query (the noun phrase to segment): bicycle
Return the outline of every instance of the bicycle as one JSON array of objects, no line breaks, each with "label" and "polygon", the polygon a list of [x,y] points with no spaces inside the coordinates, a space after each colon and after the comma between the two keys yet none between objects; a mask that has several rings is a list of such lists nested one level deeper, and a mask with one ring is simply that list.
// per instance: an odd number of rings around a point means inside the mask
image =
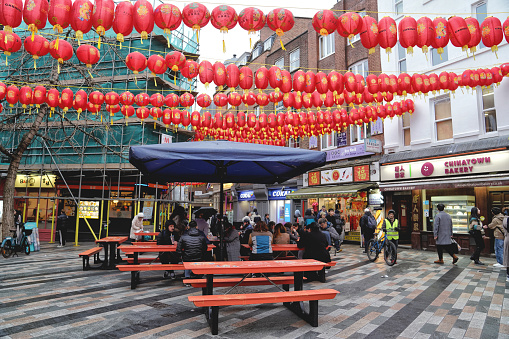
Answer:
[{"label": "bicycle", "polygon": [[28,255],[30,254],[30,245],[28,240],[28,236],[30,236],[33,230],[26,230],[22,224],[18,227],[20,227],[22,231],[22,236],[18,244],[16,234],[16,230],[10,230],[14,233],[12,237],[6,237],[3,241],[1,247],[1,253],[4,258],[8,258],[12,255],[18,255],[16,252],[21,251]]},{"label": "bicycle", "polygon": [[396,247],[392,242],[388,241],[385,233],[382,229],[378,233],[375,238],[369,241],[367,255],[369,260],[372,262],[376,261],[383,248],[384,252],[384,260],[388,266],[392,266],[396,263],[397,259],[397,251]]}]

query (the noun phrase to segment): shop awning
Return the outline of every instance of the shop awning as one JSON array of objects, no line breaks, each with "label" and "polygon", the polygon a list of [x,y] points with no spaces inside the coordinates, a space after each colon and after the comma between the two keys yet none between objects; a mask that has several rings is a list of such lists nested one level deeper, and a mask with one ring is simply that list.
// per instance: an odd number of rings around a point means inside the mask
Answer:
[{"label": "shop awning", "polygon": [[377,187],[375,183],[364,183],[366,184],[343,185],[339,186],[319,187],[309,187],[303,188],[292,193],[287,194],[286,197],[288,199],[296,199],[319,198],[349,197],[356,195],[357,192],[363,190],[373,187]]},{"label": "shop awning", "polygon": [[475,176],[470,176],[463,178],[442,178],[422,180],[417,180],[401,182],[390,182],[380,183],[379,187],[381,191],[405,191],[419,189],[430,189],[453,188],[467,188],[493,186],[509,186],[509,175],[506,173],[504,174],[481,175]]}]

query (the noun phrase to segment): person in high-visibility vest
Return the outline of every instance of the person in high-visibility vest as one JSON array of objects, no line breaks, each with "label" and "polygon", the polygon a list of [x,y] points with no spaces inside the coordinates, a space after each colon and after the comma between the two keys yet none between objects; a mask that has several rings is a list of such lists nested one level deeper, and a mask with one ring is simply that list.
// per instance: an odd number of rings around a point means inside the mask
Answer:
[{"label": "person in high-visibility vest", "polygon": [[387,217],[384,221],[383,225],[383,229],[386,234],[388,240],[392,242],[396,246],[396,250],[398,246],[399,234],[399,223],[397,219],[395,217],[395,211],[391,209],[391,210],[388,211]]}]

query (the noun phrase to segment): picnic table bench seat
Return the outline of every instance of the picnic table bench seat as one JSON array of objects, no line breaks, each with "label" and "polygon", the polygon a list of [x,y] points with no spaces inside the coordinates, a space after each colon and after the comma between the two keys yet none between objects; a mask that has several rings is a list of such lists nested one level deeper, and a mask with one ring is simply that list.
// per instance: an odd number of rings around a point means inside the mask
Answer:
[{"label": "picnic table bench seat", "polygon": [[[289,285],[294,283],[294,276],[275,276],[270,278],[270,282],[266,277],[245,278],[243,281],[241,278],[217,278],[213,280],[213,287],[221,287],[244,286],[257,286],[277,284],[282,285],[284,290],[289,291]],[[207,279],[184,279],[183,282],[185,284],[190,284],[192,287],[205,289],[207,284]]]},{"label": "picnic table bench seat", "polygon": [[157,245],[157,240],[152,240],[148,241],[140,241],[132,242],[132,245],[139,246],[140,246]]},{"label": "picnic table bench seat", "polygon": [[[138,263],[145,263],[160,262],[159,257],[139,257],[138,259]],[[125,259],[129,264],[133,264],[134,262],[134,258],[132,257],[128,257]]]},{"label": "picnic table bench seat", "polygon": [[99,253],[104,248],[102,247],[95,247],[90,249],[89,249],[79,254],[80,255],[78,256],[83,258],[83,269],[84,271],[90,269],[90,265],[89,262],[90,256],[94,255],[94,264],[98,263],[99,259]]},{"label": "picnic table bench seat", "polygon": [[[218,333],[218,322],[219,306],[249,305],[254,304],[282,303],[291,310],[309,323],[314,327],[318,326],[318,300],[333,299],[339,292],[333,289],[319,289],[317,290],[295,291],[260,293],[238,294],[212,295],[189,296],[188,300],[194,303],[198,307],[210,307],[210,311],[207,317],[212,330],[212,334],[215,335]],[[300,302],[309,301],[309,312],[305,313],[300,306]]]},{"label": "picnic table bench seat", "polygon": [[140,281],[140,271],[159,271],[180,270],[184,270],[184,264],[158,264],[140,265],[136,265],[130,264],[128,265],[117,265],[117,268],[121,271],[126,271],[131,272],[131,289],[135,289],[137,285]]}]

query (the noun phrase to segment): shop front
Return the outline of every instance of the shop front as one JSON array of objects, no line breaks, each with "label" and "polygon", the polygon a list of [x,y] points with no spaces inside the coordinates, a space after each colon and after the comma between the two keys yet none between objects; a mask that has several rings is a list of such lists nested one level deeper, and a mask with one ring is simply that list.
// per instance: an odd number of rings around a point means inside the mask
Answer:
[{"label": "shop front", "polygon": [[[445,205],[445,211],[452,216],[454,236],[466,254],[474,251],[475,245],[468,233],[468,227],[471,208],[476,207],[481,210],[482,219],[485,224],[491,222],[493,216],[490,211],[492,207],[507,208],[509,204],[509,150],[505,149],[489,150],[481,150],[451,154],[447,154],[447,148],[441,148],[445,155],[437,154],[435,156],[418,159],[391,161],[389,154],[381,162],[381,181],[380,188],[383,192],[387,208],[395,209],[398,218],[410,226],[399,237],[406,237],[410,235],[413,248],[434,250],[436,247],[433,235],[433,218],[438,213],[437,206],[440,202]],[[486,254],[493,250],[493,234],[489,229],[485,235]]]},{"label": "shop front", "polygon": [[279,223],[293,222],[294,217],[292,211],[294,211],[292,200],[287,199],[287,195],[292,193],[292,192],[296,191],[296,188],[287,188],[284,187],[280,188],[268,189],[269,210],[269,214],[270,220]]}]

